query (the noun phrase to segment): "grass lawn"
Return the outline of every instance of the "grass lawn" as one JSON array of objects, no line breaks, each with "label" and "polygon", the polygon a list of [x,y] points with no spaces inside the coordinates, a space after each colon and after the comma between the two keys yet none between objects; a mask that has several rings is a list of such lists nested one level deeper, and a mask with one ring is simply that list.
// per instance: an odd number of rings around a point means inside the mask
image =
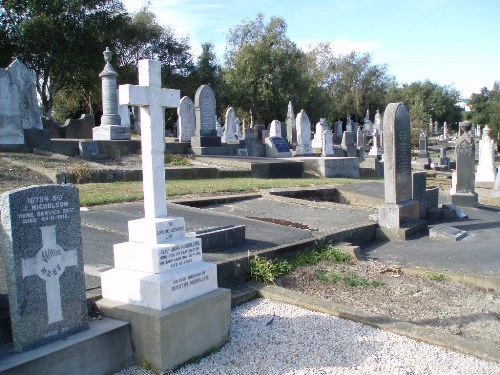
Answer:
[{"label": "grass lawn", "polygon": [[[345,184],[358,182],[361,180],[341,178],[314,178],[292,179],[270,179],[248,178],[226,178],[222,179],[196,180],[169,180],[167,186],[167,196],[172,197],[196,194],[231,193],[253,192],[262,189],[297,187],[308,187],[329,185],[336,184]],[[82,206],[89,206],[102,204],[135,201],[143,199],[142,182],[117,182],[113,183],[99,183],[81,184],[77,185],[80,192],[80,202]]]}]

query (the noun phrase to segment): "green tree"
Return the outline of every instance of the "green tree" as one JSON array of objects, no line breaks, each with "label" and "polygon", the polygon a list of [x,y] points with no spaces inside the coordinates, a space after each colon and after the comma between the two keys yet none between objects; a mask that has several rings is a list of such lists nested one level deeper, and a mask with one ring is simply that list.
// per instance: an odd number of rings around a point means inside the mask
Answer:
[{"label": "green tree", "polygon": [[473,93],[469,102],[469,106],[471,107],[471,111],[469,117],[474,124],[487,125],[492,129],[491,136],[498,140],[498,134],[500,131],[500,101],[499,82],[496,80],[491,91],[484,87],[477,93]]},{"label": "green tree", "polygon": [[334,45],[330,43],[319,43],[308,54],[309,68],[318,86],[324,89],[329,101],[329,116],[336,118],[354,115],[358,118],[363,118],[367,108],[373,113],[378,109],[382,109],[385,105],[385,96],[389,89],[394,83],[394,78],[388,74],[386,65],[378,65],[372,63],[370,54],[361,54],[354,51],[346,55],[337,56],[334,52]]},{"label": "green tree", "polygon": [[207,84],[211,87],[215,94],[217,99],[217,113],[222,114],[224,110],[228,105],[228,100],[222,68],[217,59],[214,49],[215,48],[213,44],[209,42],[201,44],[202,50],[200,55],[198,56],[193,75],[192,76],[190,89],[186,95],[194,97],[196,91],[199,86]]},{"label": "green tree", "polygon": [[[72,87],[80,87],[87,91],[88,96],[95,91],[95,76],[103,67],[102,51],[111,43],[116,31],[127,16],[119,0],[70,0],[48,1],[26,0],[4,0],[0,9],[0,22],[3,34],[10,48],[11,59],[18,58],[35,72],[37,80],[37,90],[40,96],[45,116],[50,117],[57,93],[61,90]],[[4,61],[10,59],[5,54],[0,60]]]},{"label": "green tree", "polygon": [[[393,86],[389,91],[387,95],[387,102],[403,102],[408,109],[410,113],[418,114],[419,118],[425,116],[427,124],[430,117],[435,121],[443,124],[446,120],[450,126],[459,122],[462,117],[462,109],[456,105],[460,99],[460,95],[458,91],[450,86],[443,86],[427,81],[422,82],[418,81],[410,84],[404,84],[401,86]],[[418,127],[428,128],[419,122]]]},{"label": "green tree", "polygon": [[146,5],[130,17],[127,22],[121,25],[116,43],[117,64],[120,83],[138,83],[137,67],[139,59],[154,59],[160,61],[162,66],[162,84],[169,87],[176,88],[181,87],[187,78],[192,74],[194,67],[192,60],[191,48],[187,37],[177,37],[170,26],[163,26],[158,23],[156,15],[149,10]]},{"label": "green tree", "polygon": [[310,79],[306,67],[306,56],[286,35],[287,25],[283,19],[276,17],[271,17],[270,21],[266,23],[263,15],[259,14],[255,20],[244,22],[229,31],[227,41],[224,71],[224,77],[228,88],[227,94],[231,99],[232,106],[236,108],[241,115],[242,111],[246,116],[251,109],[256,121],[267,124],[274,119],[283,119],[286,113],[287,104],[290,99],[293,103],[295,108],[305,108],[315,87]]}]

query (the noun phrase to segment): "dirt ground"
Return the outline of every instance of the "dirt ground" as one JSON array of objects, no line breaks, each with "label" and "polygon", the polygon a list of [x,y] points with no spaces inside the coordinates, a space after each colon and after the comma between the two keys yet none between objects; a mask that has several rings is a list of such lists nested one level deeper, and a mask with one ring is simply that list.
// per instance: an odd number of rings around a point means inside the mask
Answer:
[{"label": "dirt ground", "polygon": [[[500,295],[497,291],[481,289],[470,285],[446,280],[442,281],[432,281],[431,276],[439,277],[439,274],[430,274],[425,277],[403,272],[397,267],[371,261],[363,261],[353,265],[325,262],[312,266],[299,267],[292,273],[277,280],[276,284],[286,288],[355,308],[365,312],[367,317],[387,317],[428,327],[440,332],[457,335],[476,340],[500,345]],[[358,286],[350,286],[343,280],[349,276],[352,281],[368,280],[372,285]]]}]

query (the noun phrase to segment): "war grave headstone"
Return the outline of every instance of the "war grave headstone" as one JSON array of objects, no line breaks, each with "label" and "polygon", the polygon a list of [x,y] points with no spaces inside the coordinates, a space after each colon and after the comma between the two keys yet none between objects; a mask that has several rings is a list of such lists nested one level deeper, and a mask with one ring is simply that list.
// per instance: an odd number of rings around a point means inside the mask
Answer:
[{"label": "war grave headstone", "polygon": [[131,140],[130,127],[128,126],[122,126],[121,119],[119,113],[117,85],[117,79],[118,75],[111,64],[112,57],[112,53],[108,47],[103,53],[106,64],[103,70],[99,75],[102,81],[102,86],[103,114],[101,118],[101,125],[92,129],[92,138],[95,140]]},{"label": "war grave headstone", "polygon": [[[137,360],[149,360],[155,371],[169,370],[190,359],[220,345],[228,338],[230,318],[230,291],[217,287],[217,265],[202,261],[201,239],[186,237],[184,218],[167,216],[164,158],[163,123],[163,112],[165,107],[176,108],[179,104],[179,90],[161,89],[161,63],[153,60],[140,60],[139,65],[139,86],[126,85],[120,86],[120,100],[127,104],[141,107],[142,133],[141,137],[144,193],[144,218],[128,221],[129,241],[114,245],[114,268],[101,274],[103,300],[99,301],[99,306],[104,313],[130,322]],[[214,123],[215,117],[212,112],[209,123]],[[208,128],[207,123],[199,129]]]},{"label": "war grave headstone", "polygon": [[413,228],[399,233],[396,229],[397,239],[406,239],[417,231],[423,229],[419,225],[419,203],[412,198],[411,150],[411,138],[409,113],[403,103],[390,103],[386,108],[383,121],[384,127],[384,151],[385,155],[384,170],[384,192],[385,204],[378,208],[378,218],[380,227],[385,228]]},{"label": "war grave headstone", "polygon": [[456,166],[456,170],[452,175],[452,185],[450,190],[450,194],[452,203],[458,206],[473,207],[477,206],[478,202],[478,195],[475,191],[475,178],[474,174],[475,164],[475,143],[469,132],[472,126],[472,122],[467,121],[459,123],[463,133],[456,142],[455,152]]},{"label": "war grave headstone", "polygon": [[313,139],[311,143],[313,149],[321,149],[323,144],[322,140],[323,132],[330,129],[330,128],[325,118],[321,118],[319,122],[315,125],[315,131]]},{"label": "war grave headstone", "polygon": [[296,118],[294,112],[293,106],[291,101],[289,101],[287,111],[286,120],[285,120],[287,131],[287,139],[289,143],[293,146],[297,144],[297,139]]},{"label": "war grave headstone", "polygon": [[14,190],[1,195],[1,234],[6,264],[14,348],[17,352],[23,352],[87,329],[88,323],[84,278],[81,231],[78,190],[74,186],[52,185],[41,185]]},{"label": "war grave headstone", "polygon": [[38,104],[36,90],[36,80],[33,72],[29,69],[19,60],[16,60],[5,69],[0,69],[0,145],[22,145],[25,143],[24,134],[24,130],[33,129],[43,130],[42,117],[42,111]]},{"label": "war grave headstone", "polygon": [[313,155],[313,150],[311,144],[311,125],[307,113],[302,109],[297,116],[296,120],[297,142],[296,151],[295,155],[298,156]]},{"label": "war grave headstone", "polygon": [[195,127],[195,107],[193,102],[190,97],[185,96],[180,100],[180,104],[177,110],[178,116],[178,131],[177,131],[179,142],[190,142],[193,135],[194,137]]},{"label": "war grave headstone", "polygon": [[220,147],[221,143],[221,139],[217,136],[215,119],[216,117],[216,99],[213,90],[207,85],[201,85],[196,92],[194,101],[195,107],[195,117],[196,121],[195,134],[191,140],[192,147]]},{"label": "war grave headstone", "polygon": [[495,181],[496,176],[497,172],[495,164],[495,159],[496,143],[490,136],[491,130],[487,124],[483,130],[483,134],[482,138],[479,142],[479,162],[476,173],[475,180],[476,187],[492,188]]}]

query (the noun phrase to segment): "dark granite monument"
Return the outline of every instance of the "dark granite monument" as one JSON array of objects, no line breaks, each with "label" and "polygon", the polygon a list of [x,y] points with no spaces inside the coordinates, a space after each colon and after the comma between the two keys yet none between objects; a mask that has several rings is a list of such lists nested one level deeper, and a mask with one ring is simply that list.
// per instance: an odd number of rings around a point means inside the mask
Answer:
[{"label": "dark granite monument", "polygon": [[0,235],[7,275],[14,348],[19,353],[68,336],[88,328],[88,323],[83,264],[81,229],[78,190],[72,185],[41,185],[14,190],[3,194],[0,201],[1,213],[1,228]]}]

